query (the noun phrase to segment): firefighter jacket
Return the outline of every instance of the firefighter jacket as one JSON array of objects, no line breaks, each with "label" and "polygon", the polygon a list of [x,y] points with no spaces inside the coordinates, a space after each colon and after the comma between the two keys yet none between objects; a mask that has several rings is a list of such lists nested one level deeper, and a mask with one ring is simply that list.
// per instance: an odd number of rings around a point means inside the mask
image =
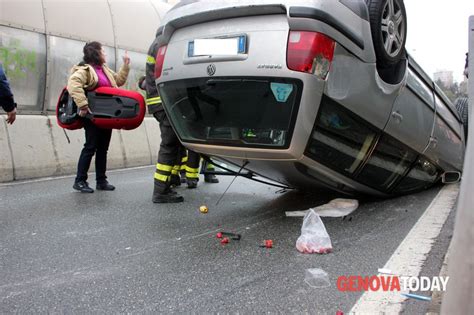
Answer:
[{"label": "firefighter jacket", "polygon": [[155,70],[156,58],[159,48],[156,39],[149,48],[146,63],[146,75],[145,80],[146,98],[146,102],[149,114],[155,114],[155,113],[163,110],[160,96],[157,88],[155,82]]}]

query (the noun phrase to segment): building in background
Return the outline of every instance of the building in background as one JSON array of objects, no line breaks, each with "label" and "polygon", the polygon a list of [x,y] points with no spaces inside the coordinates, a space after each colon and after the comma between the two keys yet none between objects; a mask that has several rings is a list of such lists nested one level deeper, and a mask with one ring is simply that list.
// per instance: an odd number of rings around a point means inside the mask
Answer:
[{"label": "building in background", "polygon": [[454,81],[453,71],[449,71],[443,70],[444,71],[439,71],[434,73],[433,76],[434,81],[436,82],[440,81],[444,86],[448,87],[453,85]]},{"label": "building in background", "polygon": [[454,81],[453,71],[438,71],[433,74],[434,81],[443,91],[450,100],[454,103],[457,98],[463,97],[467,97],[467,80],[465,76],[463,81],[458,83]]}]

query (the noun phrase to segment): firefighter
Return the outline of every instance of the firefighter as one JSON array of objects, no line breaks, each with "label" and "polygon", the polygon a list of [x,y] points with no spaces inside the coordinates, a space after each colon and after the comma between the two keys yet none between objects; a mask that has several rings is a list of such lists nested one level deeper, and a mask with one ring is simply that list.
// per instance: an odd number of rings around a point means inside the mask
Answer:
[{"label": "firefighter", "polygon": [[154,179],[154,189],[152,199],[153,203],[176,203],[183,202],[184,198],[172,190],[170,181],[173,168],[176,164],[179,164],[178,158],[179,150],[181,145],[164,111],[159,94],[156,86],[154,73],[157,53],[159,48],[156,39],[149,48],[146,64],[146,76],[145,80],[146,94],[146,102],[149,114],[152,114],[159,123],[161,134],[161,141]]},{"label": "firefighter", "polygon": [[219,181],[215,174],[207,174],[206,171],[212,172],[215,171],[214,165],[211,163],[209,163],[205,160],[203,160],[201,167],[201,172],[205,173],[204,177],[204,181],[208,183],[219,183]]},{"label": "firefighter", "polygon": [[174,165],[171,176],[171,186],[179,186],[183,183],[187,183],[187,187],[191,189],[196,188],[199,178],[199,173],[200,155],[192,150],[188,150],[183,146],[181,146],[178,156],[179,156],[178,161],[181,163]]},{"label": "firefighter", "polygon": [[190,189],[196,188],[199,178],[199,173],[200,155],[197,153],[191,150],[187,150],[187,160],[185,168],[185,174],[187,186]]},{"label": "firefighter", "polygon": [[[181,163],[180,167],[176,165],[173,170],[172,179],[172,185],[179,186],[182,182],[187,183],[187,187],[190,189],[196,188],[199,180],[199,165],[201,161],[201,155],[191,150],[187,150],[183,145],[180,155],[181,159]],[[204,173],[204,181],[208,183],[219,183],[219,181],[214,174],[207,174],[206,171],[214,171],[214,166],[210,163],[204,160],[201,166],[201,173]]]}]

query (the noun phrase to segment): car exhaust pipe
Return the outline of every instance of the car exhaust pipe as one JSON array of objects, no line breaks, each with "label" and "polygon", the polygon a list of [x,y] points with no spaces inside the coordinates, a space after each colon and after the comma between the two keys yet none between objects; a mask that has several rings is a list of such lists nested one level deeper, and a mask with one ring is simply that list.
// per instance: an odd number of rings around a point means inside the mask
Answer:
[{"label": "car exhaust pipe", "polygon": [[442,183],[447,184],[451,184],[460,182],[461,178],[461,172],[449,171],[451,172],[444,172],[441,177],[442,181]]}]

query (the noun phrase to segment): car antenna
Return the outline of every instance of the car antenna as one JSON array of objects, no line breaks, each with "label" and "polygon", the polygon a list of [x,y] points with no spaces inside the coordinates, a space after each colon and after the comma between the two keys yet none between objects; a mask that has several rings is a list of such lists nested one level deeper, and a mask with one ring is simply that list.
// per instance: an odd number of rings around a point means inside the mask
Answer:
[{"label": "car antenna", "polygon": [[249,162],[248,160],[245,160],[243,164],[236,175],[235,175],[233,179],[227,187],[225,191],[222,194],[218,200],[215,205],[217,206],[226,193],[237,177],[238,175],[239,177],[240,173]]}]

